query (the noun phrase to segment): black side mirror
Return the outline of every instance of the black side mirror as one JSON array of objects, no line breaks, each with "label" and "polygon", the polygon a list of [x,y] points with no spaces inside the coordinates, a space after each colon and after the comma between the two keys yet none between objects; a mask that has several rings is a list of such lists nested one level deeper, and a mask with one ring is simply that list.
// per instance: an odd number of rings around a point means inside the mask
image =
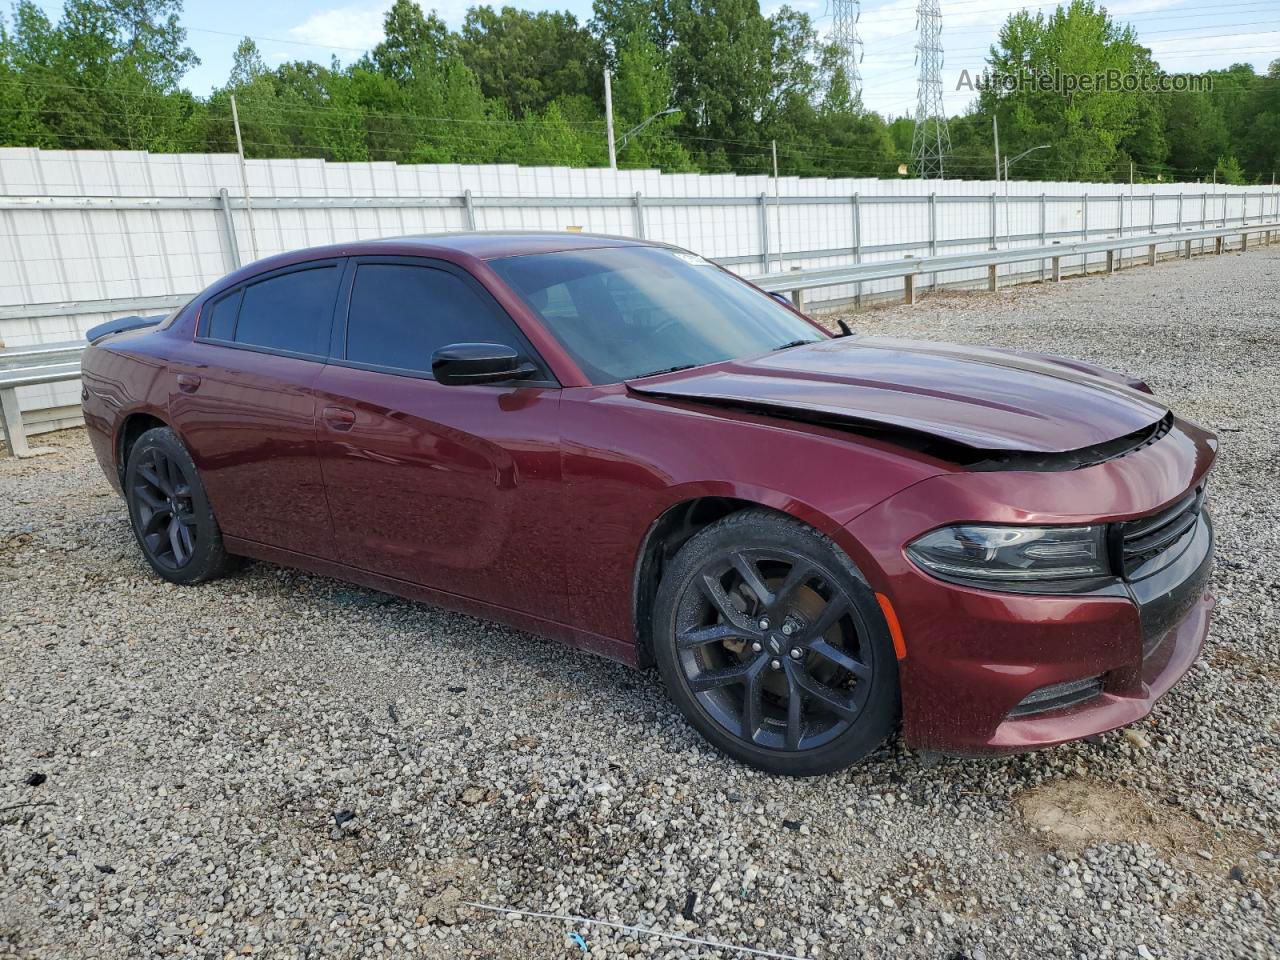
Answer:
[{"label": "black side mirror", "polygon": [[491,343],[455,343],[437,349],[432,356],[432,373],[439,383],[447,385],[481,384],[526,378],[537,372],[534,366],[521,358],[518,352],[509,346]]}]

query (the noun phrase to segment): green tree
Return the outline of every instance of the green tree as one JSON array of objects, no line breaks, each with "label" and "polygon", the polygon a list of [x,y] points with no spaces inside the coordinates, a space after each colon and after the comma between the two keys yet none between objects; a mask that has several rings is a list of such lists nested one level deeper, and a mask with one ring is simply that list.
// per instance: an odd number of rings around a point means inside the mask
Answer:
[{"label": "green tree", "polygon": [[598,95],[602,85],[600,78],[604,59],[599,41],[568,12],[530,12],[507,6],[498,11],[486,5],[469,9],[463,24],[459,46],[462,58],[476,76],[484,96],[500,101],[517,118],[543,111],[554,101],[577,95]]},{"label": "green tree", "polygon": [[[1036,171],[1050,170],[1062,177],[1090,180],[1127,179],[1129,158],[1136,155],[1148,164],[1164,161],[1164,147],[1155,140],[1159,127],[1150,95],[1121,90],[1078,90],[1067,94],[1051,89],[1032,89],[1025,85],[1011,91],[999,85],[987,85],[979,95],[983,113],[998,115],[1004,153],[1011,155],[1038,144],[1051,144],[1051,153],[1028,160]],[[1056,68],[1072,74],[1099,75],[1113,70],[1125,74],[1152,74],[1156,68],[1147,49],[1139,45],[1132,26],[1122,26],[1091,0],[1075,0],[1047,15],[1025,11],[1010,16],[1001,30],[998,45],[991,49],[990,64],[997,73],[1009,76],[1051,75]]]}]

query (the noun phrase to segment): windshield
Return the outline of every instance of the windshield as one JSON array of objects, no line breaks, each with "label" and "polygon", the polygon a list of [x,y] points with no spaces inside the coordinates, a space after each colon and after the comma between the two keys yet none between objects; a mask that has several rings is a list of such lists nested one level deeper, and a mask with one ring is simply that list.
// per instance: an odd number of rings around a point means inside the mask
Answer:
[{"label": "windshield", "polygon": [[525,299],[593,383],[601,384],[770,352],[782,347],[825,339],[819,330],[769,297],[696,255],[658,247],[634,246],[578,250],[504,258],[489,262],[502,279]]}]

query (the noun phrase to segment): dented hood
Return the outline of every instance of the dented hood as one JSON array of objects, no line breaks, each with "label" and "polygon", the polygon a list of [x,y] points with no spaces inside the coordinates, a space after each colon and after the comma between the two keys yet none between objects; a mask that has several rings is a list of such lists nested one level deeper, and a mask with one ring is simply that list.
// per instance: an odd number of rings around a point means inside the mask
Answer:
[{"label": "dented hood", "polygon": [[919,433],[980,450],[1055,453],[1075,451],[1135,433],[1158,423],[1169,410],[1150,396],[1113,379],[1045,358],[999,350],[931,342],[848,336],[791,348],[753,359],[739,360],[628,382],[629,389],[641,395],[679,399]]}]

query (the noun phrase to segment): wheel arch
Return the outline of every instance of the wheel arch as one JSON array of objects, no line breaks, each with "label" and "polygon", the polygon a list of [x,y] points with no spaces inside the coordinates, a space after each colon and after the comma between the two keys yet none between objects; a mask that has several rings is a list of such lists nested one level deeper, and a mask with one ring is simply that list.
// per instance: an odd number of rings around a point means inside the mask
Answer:
[{"label": "wheel arch", "polygon": [[117,431],[115,443],[115,470],[123,485],[124,474],[130,452],[137,441],[146,431],[158,427],[166,427],[173,428],[170,424],[150,410],[136,410],[123,418]]},{"label": "wheel arch", "polygon": [[763,509],[798,520],[833,539],[841,550],[845,531],[822,512],[793,498],[765,490],[748,490],[718,485],[703,489],[686,491],[686,495],[671,504],[651,522],[641,543],[634,565],[632,600],[637,661],[640,668],[653,664],[653,606],[663,571],[683,544],[701,530],[726,516],[749,509]]}]

